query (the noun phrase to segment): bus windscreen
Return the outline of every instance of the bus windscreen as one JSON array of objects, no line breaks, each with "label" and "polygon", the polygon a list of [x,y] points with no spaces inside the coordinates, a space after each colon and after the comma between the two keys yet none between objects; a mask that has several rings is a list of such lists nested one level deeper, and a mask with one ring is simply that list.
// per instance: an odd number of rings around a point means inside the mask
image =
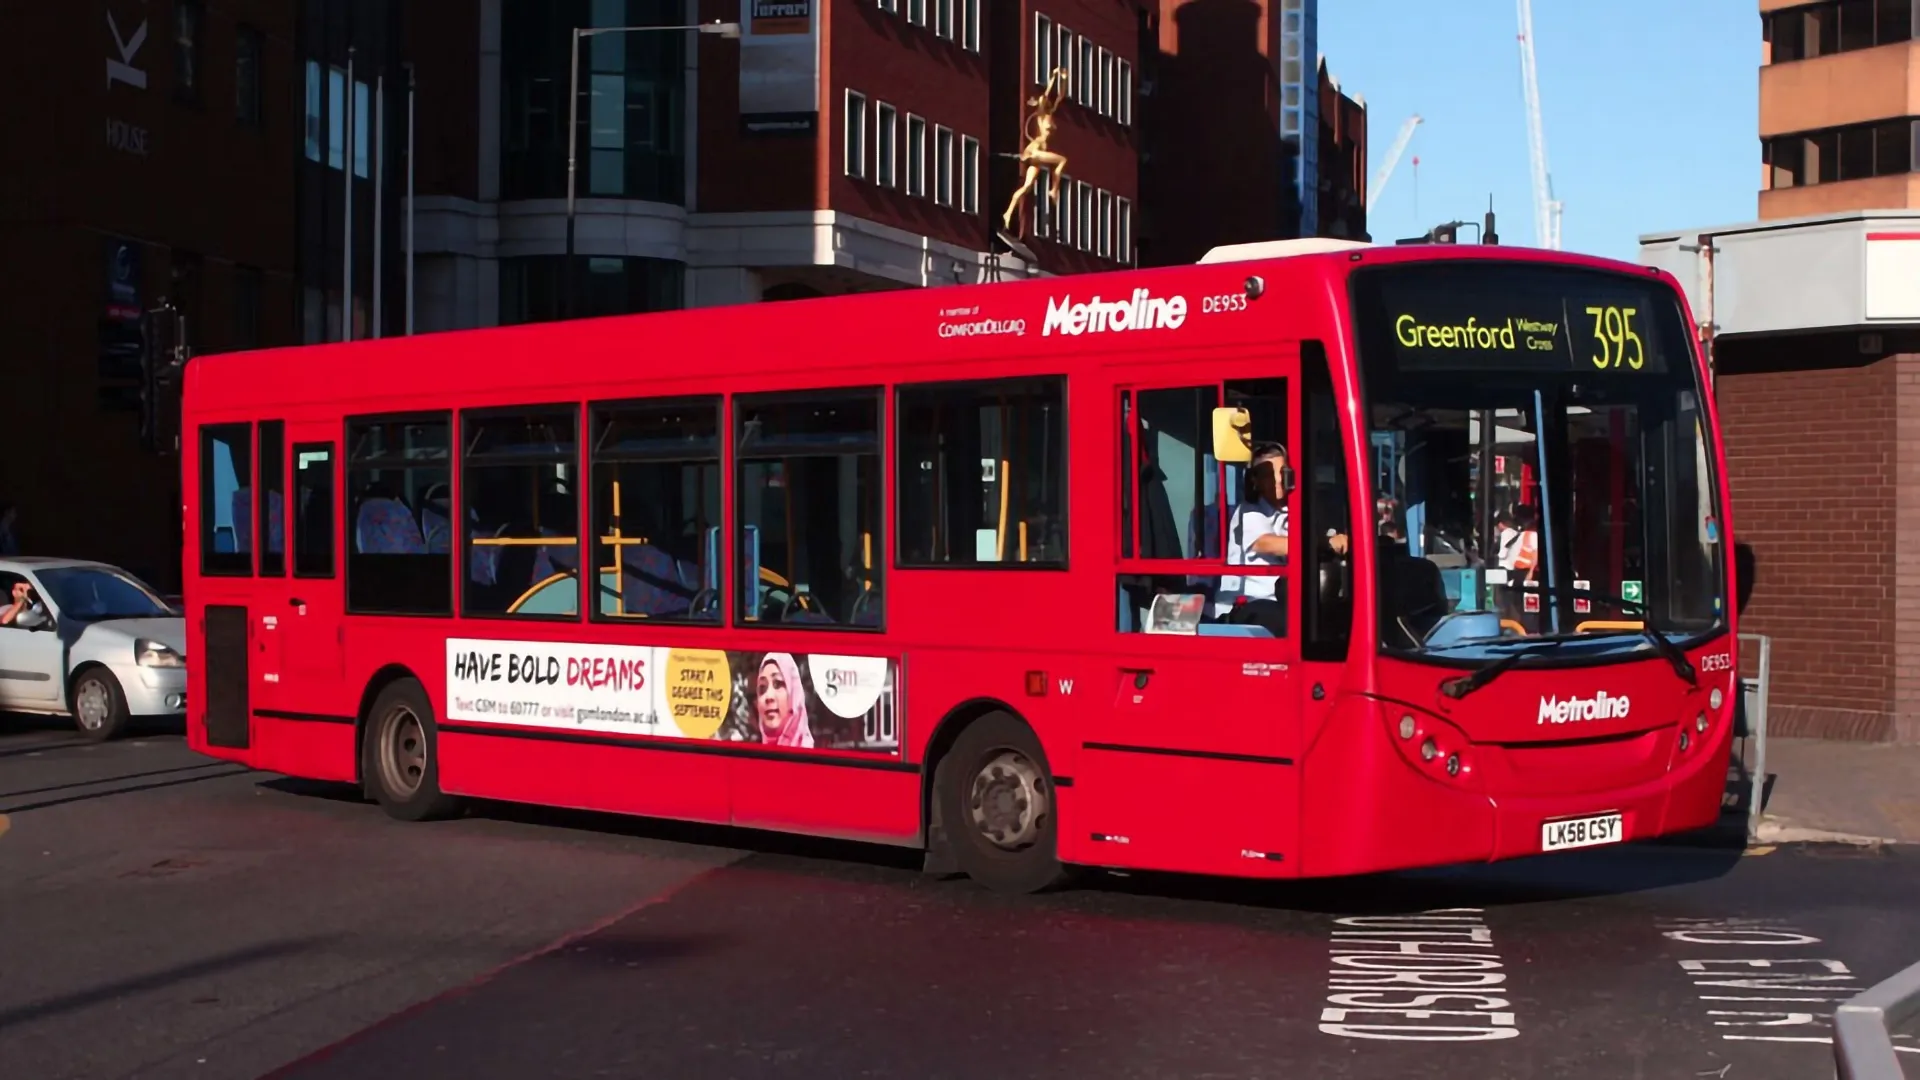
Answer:
[{"label": "bus windscreen", "polygon": [[1553,269],[1514,274],[1503,268],[1495,288],[1481,274],[1456,266],[1449,272],[1419,270],[1382,276],[1370,291],[1391,332],[1386,341],[1402,371],[1548,371],[1623,377],[1664,374],[1675,362],[1684,365],[1686,356],[1667,335],[1652,332],[1662,305],[1672,308],[1672,297],[1656,284],[1588,272]]}]

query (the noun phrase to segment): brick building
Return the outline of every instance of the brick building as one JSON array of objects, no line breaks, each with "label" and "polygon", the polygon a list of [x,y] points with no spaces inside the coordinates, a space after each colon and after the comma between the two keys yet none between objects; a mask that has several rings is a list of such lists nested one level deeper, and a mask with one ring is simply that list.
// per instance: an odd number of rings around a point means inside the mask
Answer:
[{"label": "brick building", "polygon": [[[1325,132],[1315,79],[1311,0],[614,0],[87,0],[22,7],[14,28],[38,43],[4,74],[15,99],[58,103],[0,116],[11,167],[0,172],[0,248],[8,288],[0,296],[0,368],[13,399],[35,404],[14,422],[17,443],[49,450],[0,456],[0,499],[19,503],[28,550],[110,559],[169,586],[177,581],[176,460],[143,451],[137,434],[138,314],[167,298],[183,308],[194,352],[981,280],[990,276],[1110,270],[1137,262],[1158,175],[1162,257],[1297,233],[1324,185],[1299,186],[1297,163],[1347,154],[1365,116]],[[1019,258],[994,239],[1019,175],[1029,105],[1056,66],[1070,74],[1051,147],[1068,158],[1060,199],[1029,202]],[[587,37],[581,49],[574,258],[567,260],[567,77],[572,30],[717,22],[739,23],[738,38],[677,29]]]},{"label": "brick building", "polygon": [[19,505],[21,541],[27,550],[68,553],[118,561],[168,586],[179,577],[166,545],[178,542],[176,464],[144,452],[139,439],[137,383],[141,312],[167,297],[183,307],[194,344],[207,350],[291,343],[296,299],[295,174],[290,165],[301,137],[294,76],[299,30],[288,5],[270,0],[223,0],[211,3],[89,0],[10,7],[9,32],[34,46],[19,50],[0,76],[0,89],[15,106],[0,111],[0,144],[8,147],[0,184],[0,374],[9,405],[8,448],[0,456],[0,498]]},{"label": "brick building", "polygon": [[1920,184],[1920,122],[1908,90],[1920,72],[1920,4],[1909,0],[1850,0],[1813,3],[1761,0],[1762,64],[1759,73],[1760,185],[1757,222],[1650,234],[1642,238],[1643,261],[1670,269],[1689,287],[1697,318],[1708,325],[1730,477],[1734,533],[1753,553],[1752,597],[1742,629],[1773,638],[1770,729],[1776,734],[1920,742],[1920,527],[1920,272]]}]

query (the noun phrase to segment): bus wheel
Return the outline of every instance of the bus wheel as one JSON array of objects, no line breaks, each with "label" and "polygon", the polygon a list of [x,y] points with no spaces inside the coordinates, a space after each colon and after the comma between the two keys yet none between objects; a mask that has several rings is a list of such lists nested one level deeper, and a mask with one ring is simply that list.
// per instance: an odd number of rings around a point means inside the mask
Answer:
[{"label": "bus wheel", "polygon": [[389,815],[399,820],[417,822],[452,816],[460,809],[459,800],[442,792],[438,784],[437,751],[437,727],[429,701],[422,686],[414,679],[400,679],[387,686],[377,697],[371,710],[363,742],[362,774],[369,792]]},{"label": "bus wheel", "polygon": [[959,868],[980,884],[999,892],[1028,893],[1040,892],[1060,882],[1065,875],[1057,857],[1053,788],[1038,741],[1026,725],[1007,713],[991,713],[966,727],[937,769],[936,786],[944,828]]}]

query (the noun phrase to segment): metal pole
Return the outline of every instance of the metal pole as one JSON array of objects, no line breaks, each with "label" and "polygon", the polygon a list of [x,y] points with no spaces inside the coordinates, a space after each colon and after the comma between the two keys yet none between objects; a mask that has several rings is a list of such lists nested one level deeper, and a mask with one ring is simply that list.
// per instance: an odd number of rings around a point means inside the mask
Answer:
[{"label": "metal pole", "polygon": [[573,272],[575,241],[575,209],[577,134],[579,89],[578,80],[579,55],[583,34],[577,26],[571,31],[567,157],[566,177],[565,246],[563,279],[562,315],[569,318],[573,313]]},{"label": "metal pole", "polygon": [[377,75],[374,99],[375,121],[375,143],[373,151],[374,212],[372,318],[371,336],[378,338],[384,336],[383,311],[383,244],[384,222],[383,210],[385,126],[384,91],[384,73]]},{"label": "metal pole", "polygon": [[405,252],[405,331],[408,336],[414,333],[415,306],[414,291],[414,258],[415,252],[414,229],[415,123],[415,71],[411,62],[406,65],[408,89],[406,204],[404,243]]},{"label": "metal pole", "polygon": [[343,278],[341,342],[353,340],[352,315],[353,289],[353,199],[355,155],[355,91],[354,70],[355,48],[350,46],[345,80],[344,99],[345,118],[344,123],[343,172],[345,187],[344,202]]}]

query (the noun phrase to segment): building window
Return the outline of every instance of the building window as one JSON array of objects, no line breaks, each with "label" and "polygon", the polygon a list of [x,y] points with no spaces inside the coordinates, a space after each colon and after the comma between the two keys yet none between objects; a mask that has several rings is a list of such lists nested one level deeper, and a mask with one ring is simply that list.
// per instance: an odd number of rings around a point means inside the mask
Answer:
[{"label": "building window", "polygon": [[[1077,93],[1078,74],[1074,61],[1077,54],[1076,38],[1072,31],[1063,25],[1056,25],[1056,43],[1053,53],[1053,67],[1064,72],[1068,85],[1068,98]],[[1040,82],[1045,83],[1044,77]]]},{"label": "building window", "polygon": [[370,112],[370,87],[366,82],[356,81],[354,87],[353,141],[354,145],[354,176],[364,179],[368,177],[370,160],[369,149],[371,142],[372,126]]},{"label": "building window", "polygon": [[968,214],[979,213],[979,187],[980,143],[972,137],[963,137],[962,142],[961,172],[962,210]]},{"label": "building window", "polygon": [[935,31],[937,35],[944,38],[951,39],[955,38],[954,12],[954,0],[935,0]]},{"label": "building window", "polygon": [[927,195],[926,178],[926,121],[922,118],[909,114],[907,121],[906,169],[907,195],[922,196]]},{"label": "building window", "polygon": [[[685,136],[688,34],[675,32],[603,33],[580,43],[576,188],[577,194],[681,204],[686,188]],[[566,193],[569,101],[567,83],[573,27],[667,26],[682,23],[681,13],[669,5],[631,3],[626,0],[581,0],[565,4],[541,0],[501,0],[501,188],[503,199],[560,199]]]},{"label": "building window", "polygon": [[1052,20],[1043,13],[1035,12],[1032,45],[1033,61],[1032,80],[1035,86],[1044,86],[1053,70],[1054,32]]},{"label": "building window", "polygon": [[509,257],[500,261],[500,321],[503,326],[556,320],[674,310],[683,307],[684,265],[677,261],[644,257],[576,257],[570,307],[567,303],[565,255]]},{"label": "building window", "polygon": [[857,179],[866,177],[866,97],[850,89],[845,92],[845,106],[843,114],[844,134],[844,166],[846,175]]},{"label": "building window", "polygon": [[1111,192],[1100,190],[1097,194],[1098,246],[1097,254],[1103,258],[1111,258],[1113,254],[1113,223],[1112,219],[1113,207]]},{"label": "building window", "polygon": [[199,82],[201,43],[204,25],[204,9],[199,0],[175,0],[173,26],[175,93],[180,100],[194,102],[199,100]]},{"label": "building window", "polygon": [[757,626],[879,629],[883,623],[884,552],[880,548],[882,470],[879,451],[881,399],[878,390],[836,390],[739,397],[735,398],[737,560],[744,588],[735,606],[737,619]]},{"label": "building window", "polygon": [[1066,431],[1063,377],[1046,377],[984,382],[905,385],[897,389],[897,559],[899,566],[1065,566],[1067,561]]},{"label": "building window", "polygon": [[1091,185],[1084,183],[1077,183],[1078,204],[1077,215],[1078,223],[1076,233],[1080,250],[1090,252],[1094,251],[1098,229],[1095,190]]},{"label": "building window", "polygon": [[935,200],[938,205],[951,207],[954,203],[954,133],[946,127],[936,127],[934,150],[934,172]]},{"label": "building window", "polygon": [[328,167],[334,169],[345,169],[347,104],[346,75],[344,69],[329,67],[328,72],[327,121],[328,125]]},{"label": "building window", "polygon": [[260,269],[244,266],[236,266],[233,281],[233,313],[232,344],[235,349],[253,349],[259,346],[259,323],[263,275]]},{"label": "building window", "polygon": [[451,615],[452,552],[450,531],[450,417],[442,413],[417,416],[357,417],[347,419],[347,525],[346,608],[349,613]]},{"label": "building window", "polygon": [[429,549],[449,543],[457,519],[463,552],[462,615],[577,618],[580,588],[578,448],[578,408],[569,404],[462,413],[461,512],[457,515],[438,514],[434,505],[423,509]]},{"label": "building window", "polygon": [[203,426],[200,430],[200,526],[201,572],[208,576],[250,576],[252,572],[251,544],[242,538],[249,536],[249,508],[252,470],[252,430],[247,423]]},{"label": "building window", "polygon": [[257,127],[261,121],[261,71],[263,48],[262,38],[259,31],[243,26],[237,30],[235,62],[235,99],[236,119],[241,124]]},{"label": "building window", "polygon": [[308,160],[317,163],[321,161],[322,123],[324,107],[321,66],[317,61],[309,60],[305,66],[304,151]]},{"label": "building window", "polygon": [[294,562],[293,571],[296,578],[333,578],[335,571],[335,507],[334,448],[332,443],[297,443],[293,446],[294,462]]},{"label": "building window", "polygon": [[[1063,177],[1059,186],[1057,198],[1051,199],[1051,216],[1055,225],[1055,238],[1060,245],[1070,248],[1073,244],[1073,226],[1074,190],[1073,181],[1069,178]],[[1052,191],[1052,185],[1043,185],[1045,190]]]},{"label": "building window", "polygon": [[889,104],[881,103],[876,106],[876,128],[875,135],[876,149],[875,180],[880,186],[892,188],[898,185],[897,168],[898,157],[897,150],[897,110]]},{"label": "building window", "polygon": [[911,24],[925,27],[927,23],[926,0],[907,0],[908,6],[908,20]]},{"label": "building window", "polygon": [[1118,260],[1128,265],[1134,265],[1134,255],[1132,237],[1131,205],[1129,200],[1122,198],[1116,200],[1117,210],[1117,247],[1116,256]]},{"label": "building window", "polygon": [[981,52],[981,31],[980,20],[982,0],[961,0],[962,8],[962,42],[965,48],[976,53]]},{"label": "building window", "polygon": [[1082,106],[1092,107],[1096,102],[1095,92],[1097,85],[1096,48],[1090,40],[1083,37],[1079,39],[1079,51],[1077,59],[1075,98]]},{"label": "building window", "polygon": [[1116,117],[1121,124],[1131,126],[1133,117],[1132,111],[1133,93],[1133,71],[1129,62],[1121,59],[1118,63],[1118,75],[1116,99]]},{"label": "building window", "polygon": [[877,0],[879,9],[889,13],[898,13],[898,0]]},{"label": "building window", "polygon": [[1051,185],[1049,180],[1038,183],[1032,196],[1033,216],[1033,232],[1038,237],[1049,237],[1052,233],[1052,224],[1056,215],[1055,203],[1051,195]]},{"label": "building window", "polygon": [[1894,176],[1915,172],[1915,127],[1920,120],[1904,118],[1873,123],[1783,135],[1762,140],[1762,155],[1770,190],[1882,176]]},{"label": "building window", "polygon": [[249,517],[256,523],[253,536],[245,537],[243,541],[251,543],[258,552],[257,562],[259,576],[282,577],[285,573],[284,531],[285,527],[284,473],[285,465],[285,426],[282,420],[261,421],[258,426],[258,469],[254,486],[255,504]]},{"label": "building window", "polygon": [[1912,40],[1916,15],[1913,0],[1828,0],[1820,3],[1804,4],[1763,14],[1763,39],[1769,47],[1769,63],[1784,63]]},{"label": "building window", "polygon": [[594,619],[718,622],[721,565],[720,398],[708,398],[598,404],[592,406],[591,514],[597,602],[590,608]]},{"label": "building window", "polygon": [[1098,109],[1101,115],[1114,115],[1114,54],[1103,48],[1100,52],[1100,86],[1098,86]]}]

